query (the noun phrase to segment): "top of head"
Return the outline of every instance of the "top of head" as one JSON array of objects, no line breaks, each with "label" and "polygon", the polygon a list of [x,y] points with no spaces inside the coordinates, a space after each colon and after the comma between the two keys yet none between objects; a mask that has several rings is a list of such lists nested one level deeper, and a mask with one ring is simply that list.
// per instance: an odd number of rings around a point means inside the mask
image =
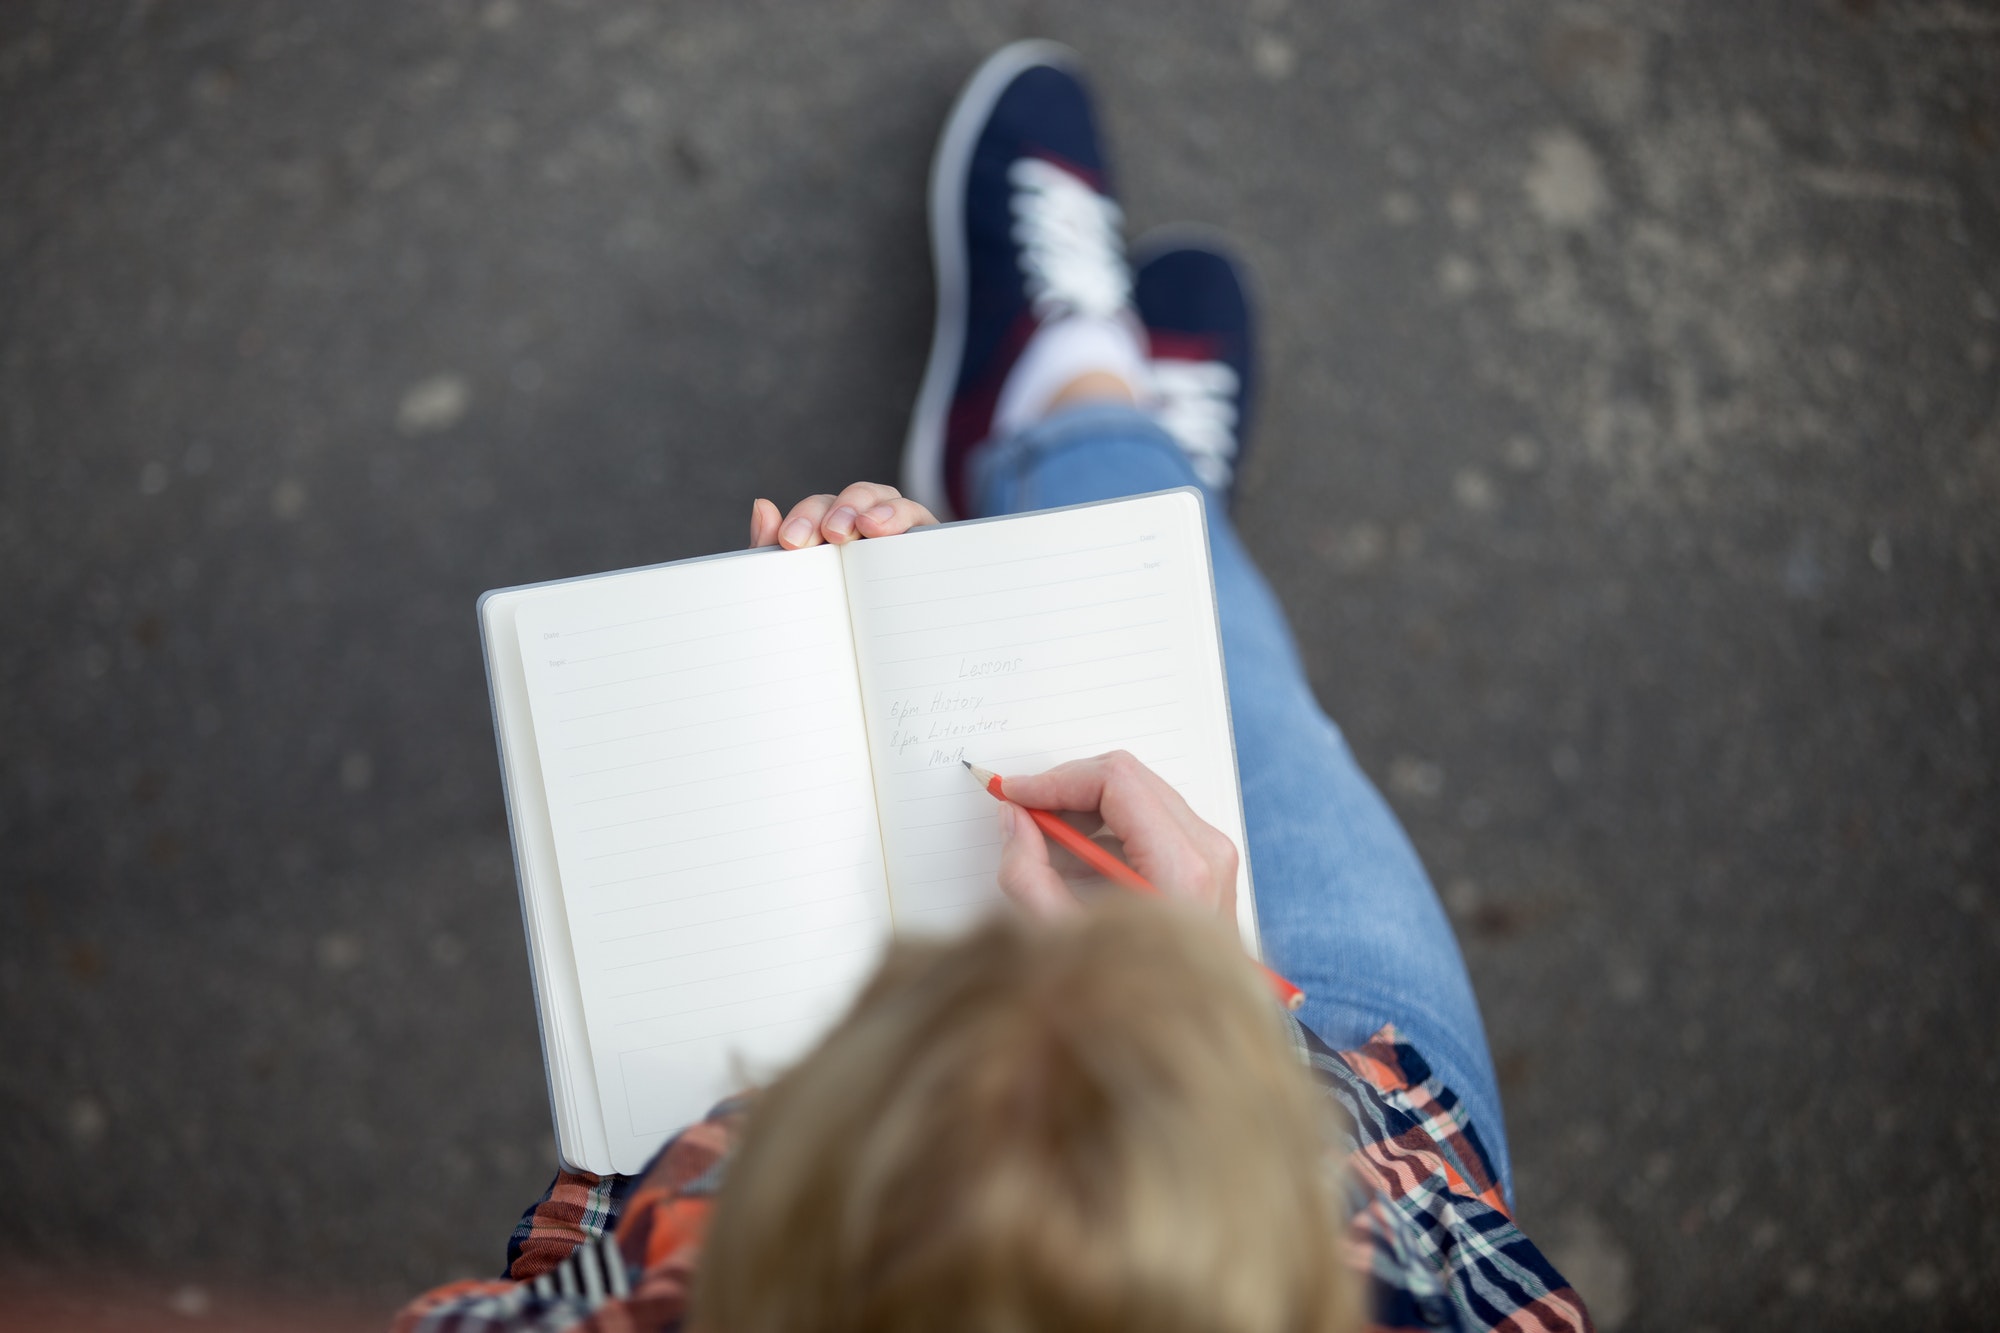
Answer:
[{"label": "top of head", "polygon": [[783,1329],[1086,1328],[1329,1330],[1351,1327],[1350,1283],[1336,1253],[1339,1230],[1326,1186],[1324,1103],[1312,1090],[1270,1002],[1224,926],[1174,905],[1114,897],[1056,924],[1000,915],[957,943],[898,944],[862,998],[820,1048],[760,1096],[709,1230],[696,1304],[698,1326],[733,1333]]}]

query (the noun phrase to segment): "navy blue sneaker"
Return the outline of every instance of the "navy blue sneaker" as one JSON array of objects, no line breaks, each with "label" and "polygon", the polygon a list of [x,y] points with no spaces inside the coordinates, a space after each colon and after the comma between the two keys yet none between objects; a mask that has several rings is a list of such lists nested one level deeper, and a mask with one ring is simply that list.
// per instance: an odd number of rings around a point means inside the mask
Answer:
[{"label": "navy blue sneaker", "polygon": [[937,319],[932,349],[906,441],[901,489],[945,519],[969,514],[964,475],[967,455],[990,436],[1001,389],[1030,337],[1044,322],[1066,315],[1114,315],[1131,309],[1131,279],[1121,239],[1122,213],[1113,201],[1087,89],[1079,78],[1077,54],[1053,42],[1024,40],[989,57],[963,90],[948,120],[933,161],[929,210],[937,294]]},{"label": "navy blue sneaker", "polygon": [[1209,489],[1230,500],[1246,453],[1255,376],[1255,340],[1252,310],[1242,266],[1208,234],[1182,227],[1150,233],[1136,245],[1135,300],[1148,336],[1154,392],[1153,412],[1188,456],[1197,475]]}]

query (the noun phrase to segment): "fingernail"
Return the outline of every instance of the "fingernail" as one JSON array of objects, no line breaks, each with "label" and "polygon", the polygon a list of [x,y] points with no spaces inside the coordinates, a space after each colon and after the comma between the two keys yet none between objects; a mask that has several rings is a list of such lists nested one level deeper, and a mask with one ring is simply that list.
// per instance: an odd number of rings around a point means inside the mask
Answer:
[{"label": "fingernail", "polygon": [[812,531],[812,525],[807,519],[799,518],[787,523],[783,530],[783,538],[788,545],[795,547],[803,546],[810,538]]},{"label": "fingernail", "polygon": [[852,534],[858,514],[851,506],[842,506],[835,509],[825,521],[824,527],[830,535],[847,536]]},{"label": "fingernail", "polygon": [[894,506],[889,503],[883,503],[870,508],[867,516],[879,523],[885,523],[894,518],[896,512]]},{"label": "fingernail", "polygon": [[1001,833],[1004,840],[1010,840],[1016,835],[1016,815],[1014,807],[1010,804],[1003,802],[1000,806]]}]

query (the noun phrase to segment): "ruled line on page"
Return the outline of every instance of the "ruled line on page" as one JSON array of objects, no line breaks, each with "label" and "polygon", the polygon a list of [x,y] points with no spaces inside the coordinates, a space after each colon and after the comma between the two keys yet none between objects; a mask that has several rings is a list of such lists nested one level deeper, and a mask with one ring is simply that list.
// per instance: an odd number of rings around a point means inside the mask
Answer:
[{"label": "ruled line on page", "polygon": [[[896,828],[899,833],[910,833],[975,824],[989,818],[988,813],[982,813],[921,824],[897,823]],[[1170,760],[1147,761],[1147,767],[1178,791],[1194,779],[1178,769],[1171,770],[1181,776],[1170,776]],[[957,784],[951,784],[944,790],[900,798],[895,804],[965,796],[976,799],[967,793],[954,789]],[[1011,780],[1044,772],[1070,760],[1053,760],[1034,769],[1004,776]],[[976,796],[983,806],[990,808],[994,803],[986,793],[979,791]],[[920,778],[926,775],[922,772],[911,772],[899,776]],[[1009,759],[999,758],[991,762],[1009,764]]]},{"label": "ruled line on page", "polygon": [[966,565],[925,569],[905,574],[875,576],[864,580],[869,584],[930,575],[958,573],[1038,560],[1061,558],[1119,549],[1156,540],[1154,533],[1120,542],[1088,546],[1061,551],[997,560],[982,560]]},{"label": "ruled line on page", "polygon": [[[989,699],[984,695],[978,708],[964,711],[988,712],[1024,705],[1036,705],[1050,700],[1079,694],[1112,690],[1129,690],[1140,685],[1176,678],[1179,672],[1165,672],[1151,676],[1135,678],[1117,678],[1100,683],[1064,690]],[[1023,671],[1007,675],[929,684],[915,684],[898,687],[894,692],[901,695],[926,689],[960,686],[971,688],[997,685],[1015,680],[1030,673]],[[1092,660],[1070,666],[1073,671],[1096,664]],[[926,710],[909,714],[913,717],[933,716],[937,715]],[[1085,716],[1107,716],[1113,715],[1099,710]],[[1167,703],[1179,703],[1178,695]]]},{"label": "ruled line on page", "polygon": [[[961,911],[968,906],[994,901],[989,894],[979,893],[937,902],[899,908],[899,919],[908,920],[947,911]],[[943,883],[948,881],[938,880],[924,883]],[[922,885],[912,885],[913,890]]]},{"label": "ruled line on page", "polygon": [[1039,730],[1053,726],[1064,726],[1083,721],[1123,715],[1139,711],[1148,711],[1163,708],[1180,707],[1182,702],[1177,696],[1166,700],[1118,709],[1102,710],[1093,710],[1071,716],[1046,719],[1009,730],[1016,734]]},{"label": "ruled line on page", "polygon": [[[683,933],[691,928],[698,928],[798,910],[802,907],[849,901],[856,898],[873,897],[879,900],[880,896],[873,887],[849,893],[822,898],[798,899],[774,907],[723,917],[710,917],[694,923],[681,923],[648,931],[634,932],[618,935],[612,942],[620,943],[647,938],[658,934]],[[645,965],[641,962],[611,966],[602,970],[613,971],[628,967]],[[668,955],[663,958],[643,961],[655,962],[683,955]]]},{"label": "ruled line on page", "polygon": [[[962,768],[940,767],[903,770],[899,772],[891,772],[888,777],[919,780],[935,776],[947,790],[937,794],[946,795],[983,790],[960,780],[965,772]],[[990,768],[992,764],[1004,764],[1048,752],[1023,751],[1013,755],[988,755],[982,766]],[[1178,762],[1185,758],[1184,752],[1177,752],[1146,761],[1148,767],[1158,771],[1165,765]],[[999,773],[1003,778],[1032,776],[1032,773]],[[925,827],[904,825],[900,827]]]},{"label": "ruled line on page", "polygon": [[[610,688],[695,671],[712,670],[769,657],[768,649],[742,656],[642,673],[635,676],[550,692],[550,697],[559,697],[587,691]],[[704,639],[678,640],[591,658],[565,658],[565,667],[572,667],[588,662],[643,652],[660,651],[707,639],[741,637],[741,630],[733,630],[709,636]],[[829,618],[825,616],[799,617],[794,624]]]},{"label": "ruled line on page", "polygon": [[[949,796],[972,795],[977,790],[969,787],[963,792],[949,791],[898,798],[897,803],[901,804],[919,800],[927,800],[938,799]],[[920,776],[923,771],[918,771],[895,774],[892,776]]]},{"label": "ruled line on page", "polygon": [[[1076,742],[1061,748],[1066,749],[1087,748],[1104,742],[1115,737],[1122,748],[1128,748],[1135,743],[1157,736],[1181,733],[1185,729],[1177,726],[1152,732],[1133,735],[1121,735],[1113,732],[1113,737],[1106,737],[1091,741]],[[956,792],[939,792],[929,794],[896,798],[897,805],[918,801],[942,799],[960,795]],[[1010,761],[1007,757],[994,757],[991,762],[1005,763]],[[913,776],[913,772],[904,772],[894,776]],[[1033,751],[1028,753],[1041,754],[1047,751]]]},{"label": "ruled line on page", "polygon": [[697,608],[687,608],[650,617],[644,617],[581,629],[562,631],[561,636],[565,641],[586,634],[592,634],[694,615],[709,615],[722,610],[803,595],[817,590],[809,588],[795,588],[754,597],[731,598],[724,601]]},{"label": "ruled line on page", "polygon": [[[609,1025],[615,1028],[650,1022],[656,1022],[720,1010],[741,1008],[767,1000],[828,990],[847,983],[840,978],[788,990],[759,992],[721,1003],[616,1021]],[[808,1021],[809,1015],[746,1028],[733,1028],[643,1048],[618,1050],[621,1057],[698,1041],[716,1041],[767,1028],[793,1025]],[[824,955],[829,959],[848,955]]]},{"label": "ruled line on page", "polygon": [[[763,718],[802,709],[823,707],[823,700],[810,700],[775,708],[728,714],[644,732],[629,733],[616,739],[630,740],[664,735],[705,726]],[[678,751],[672,755],[594,770],[566,773],[566,777],[573,780],[651,763],[663,762],[693,754],[712,753],[716,750],[740,749],[747,743],[740,739],[726,745],[703,751]],[[812,732],[787,733],[797,735],[818,734],[831,727]],[[586,748],[580,745],[569,748]]]},{"label": "ruled line on page", "polygon": [[[628,849],[598,853],[581,857],[583,861],[590,862],[640,854],[722,837],[741,838],[747,830],[739,829],[713,830],[687,838],[642,845]],[[870,808],[866,803],[822,812],[815,812],[795,821],[766,826],[762,831],[767,835],[775,830],[799,826],[810,821],[832,818]]]},{"label": "ruled line on page", "polygon": [[924,824],[904,824],[899,826],[901,831],[909,832],[974,823],[984,820],[992,820],[997,823],[997,802],[987,812],[954,820],[947,820]]},{"label": "ruled line on page", "polygon": [[[857,776],[829,781],[823,780],[780,791],[765,791],[753,796],[690,809],[679,808],[630,820],[578,829],[578,834],[589,834],[664,819],[708,813],[716,810],[818,790],[850,785],[861,781]],[[713,778],[697,780],[706,782]]]},{"label": "ruled line on page", "polygon": [[[1104,710],[1091,710],[1067,717],[1049,718],[1010,727],[1004,732],[993,732],[988,738],[1025,736],[1054,727],[1071,725],[1076,723],[1126,715],[1130,713],[1182,707],[1182,701],[1177,697],[1165,700],[1118,709]],[[927,765],[919,768],[890,769],[888,773],[889,777],[909,777],[939,770]],[[946,745],[959,738],[939,738]],[[1092,742],[1072,742],[1066,749]],[[1116,739],[1120,734],[1114,731],[1105,739]]]},{"label": "ruled line on page", "polygon": [[[1151,676],[1136,678],[1120,678],[1097,684],[1006,699],[996,699],[983,707],[997,709],[1023,704],[1031,704],[1078,694],[1106,690],[1125,690],[1141,685],[1174,678],[1179,672],[1165,672]],[[1029,673],[1019,672],[1005,677],[986,678],[993,682],[1014,680]],[[927,686],[904,686],[903,690],[932,688]],[[1087,661],[1078,667],[1095,665],[1095,661]]]},{"label": "ruled line on page", "polygon": [[988,869],[956,875],[921,879],[913,882],[913,887],[947,883],[969,879],[983,879],[997,887],[997,869]]},{"label": "ruled line on page", "polygon": [[[736,741],[725,745],[697,751],[678,751],[674,754],[655,757],[626,764],[567,774],[571,781],[635,768],[672,762],[685,758],[743,748],[743,742]],[[739,770],[729,773],[711,773],[685,783],[645,789],[620,795],[666,790],[676,786],[712,781],[727,777],[740,776],[752,771],[760,771],[766,765],[759,765],[757,770]],[[647,732],[633,733],[618,739],[635,740],[693,728],[706,723],[694,723]],[[848,724],[841,722],[809,730],[790,733],[793,738],[820,735],[843,729]],[[574,803],[585,804],[617,797],[609,796]],[[802,704],[794,707],[817,707],[817,704]]]},{"label": "ruled line on page", "polygon": [[[731,974],[732,979],[795,968],[810,963],[852,956],[873,951],[873,945],[860,948],[812,955],[805,959],[793,959],[760,967],[735,970]],[[625,992],[613,992],[607,997],[616,1001],[700,985],[713,985],[715,978],[696,978]],[[679,1009],[654,1017],[671,1017],[744,1003],[742,999],[723,1004],[690,1009]],[[760,999],[787,992],[760,992],[746,999]]]},{"label": "ruled line on page", "polygon": [[[741,940],[620,964],[600,967],[600,972],[611,973],[638,967],[648,967],[683,959],[735,949],[756,948],[793,939],[825,934],[849,925],[861,924],[861,918],[819,924],[800,930],[777,934],[760,934],[753,939]],[[698,923],[699,928],[787,911],[795,911],[828,903],[850,901],[855,898],[872,895],[872,890],[833,898],[805,900],[795,904],[730,918],[714,918]]]},{"label": "ruled line on page", "polygon": [[[795,854],[804,849],[796,848],[776,848],[743,856],[691,866],[678,866],[670,870],[658,871],[617,880],[598,881],[587,886],[593,891],[675,874],[679,874],[771,856]],[[867,838],[867,833],[855,833],[825,840],[825,845]]]},{"label": "ruled line on page", "polygon": [[[982,751],[983,766],[1031,763],[1040,765],[1035,772],[1077,759],[1088,758],[1103,752],[1095,747],[1109,743],[1125,748],[1158,736],[1183,734],[1184,728],[1176,726],[1134,735],[1117,733],[1059,745],[1020,749]],[[956,782],[946,782],[946,789],[928,794],[896,798],[898,804],[908,801],[940,799],[962,794]],[[935,773],[941,776],[951,772],[949,768],[912,769],[888,773],[891,778],[920,779]]]},{"label": "ruled line on page", "polygon": [[[1125,625],[1102,626],[1069,634],[1049,636],[1035,639],[1010,639],[1007,644],[1008,649],[1038,646],[1042,644],[1088,637],[1101,634],[1131,631],[1168,623],[1169,617]],[[903,659],[894,659],[875,664],[881,667],[962,655],[968,651],[985,651],[960,647]]]},{"label": "ruled line on page", "polygon": [[[1147,565],[1143,565],[1080,575],[1064,579],[1038,580],[1031,584],[1022,586],[1040,590],[1074,583],[1098,580],[1147,572]],[[941,600],[959,600],[951,597],[927,597],[904,602],[873,605],[861,609],[869,615],[888,610],[917,606],[931,605]],[[984,597],[993,593],[976,594]],[[996,590],[1010,591],[1015,589]]]},{"label": "ruled line on page", "polygon": [[953,846],[924,852],[905,852],[901,854],[904,860],[930,856],[959,855],[991,847],[998,847],[1003,844],[997,839],[991,841],[958,844]]},{"label": "ruled line on page", "polygon": [[[1163,591],[1155,591],[1121,598],[1088,601],[1061,607],[1041,607],[1025,612],[1003,616],[987,616],[965,621],[927,625],[912,629],[874,632],[869,637],[874,640],[919,633],[935,633],[954,629],[995,624],[1019,619],[1060,614],[1084,610],[1093,610],[1135,601],[1156,599],[1168,595]],[[967,600],[963,598],[940,597],[937,601],[948,602]]]},{"label": "ruled line on page", "polygon": [[[605,795],[571,803],[572,808],[611,801],[628,799],[681,789],[689,786],[718,784],[735,778],[752,777],[768,771],[772,765],[765,763],[746,768],[713,773],[680,782],[647,787],[622,789]],[[841,750],[837,748],[817,753],[786,751],[786,764],[802,766],[841,756]],[[715,751],[690,751],[674,758],[693,757]],[[733,749],[737,747],[717,747],[721,749]]]},{"label": "ruled line on page", "polygon": [[[708,642],[720,638],[741,637],[742,631],[739,627],[711,634],[691,637],[678,637],[665,641],[583,657],[566,657],[566,662],[571,665],[605,660],[694,643]],[[829,618],[827,612],[815,615],[800,617],[796,623]]]},{"label": "ruled line on page", "polygon": [[771,680],[740,682],[717,690],[694,694],[670,696],[664,699],[605,710],[595,713],[576,715],[556,719],[558,724],[564,725],[646,708],[667,706],[747,689],[768,688],[807,679],[830,677],[836,673],[829,669]]},{"label": "ruled line on page", "polygon": [[[872,864],[868,857],[859,861],[831,867],[816,867],[814,870],[757,881],[744,885],[733,885],[613,908],[599,909],[592,914],[598,917],[670,906],[724,893],[748,893],[756,889],[803,879],[832,875]],[[600,939],[599,944],[613,943],[629,936],[621,935]],[[684,929],[681,925],[661,929],[668,930]]]},{"label": "ruled line on page", "polygon": [[[621,1048],[616,1051],[622,1062],[624,1057],[645,1054],[674,1047],[780,1028],[795,1027],[814,1021],[814,1016],[807,1015],[733,1029],[718,1034],[706,1034],[638,1047]],[[796,991],[775,993],[779,995],[802,994],[817,990],[830,989],[845,983],[835,981],[807,987]]]},{"label": "ruled line on page", "polygon": [[[1086,657],[1074,662],[1056,663],[1015,672],[1004,678],[1010,681],[1049,671],[1068,671],[1131,657],[1152,655],[1172,651],[1171,645],[1127,651],[1123,653]],[[895,687],[897,692],[902,692],[962,684],[964,678],[953,677],[935,681],[905,683]],[[902,662],[926,660],[926,659],[901,659]],[[1023,646],[1036,641],[1019,641]]]}]

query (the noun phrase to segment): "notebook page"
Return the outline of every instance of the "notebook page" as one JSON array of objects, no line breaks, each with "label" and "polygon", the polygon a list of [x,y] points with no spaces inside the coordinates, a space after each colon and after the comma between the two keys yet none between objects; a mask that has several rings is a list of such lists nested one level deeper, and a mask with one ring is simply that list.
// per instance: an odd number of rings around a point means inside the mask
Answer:
[{"label": "notebook page", "polygon": [[541,1035],[560,1155],[568,1166],[601,1174],[611,1169],[583,1019],[574,957],[562,893],[515,619],[521,601],[559,594],[564,584],[552,587],[503,590],[480,599],[479,614],[501,755],[503,790],[506,797]]},{"label": "notebook page", "polygon": [[[1126,749],[1174,784],[1196,813],[1245,847],[1200,501],[1179,490],[1106,504],[931,529],[845,548],[844,559],[897,930],[932,934],[960,929],[997,903],[998,818],[993,801],[964,771],[962,759],[1005,773],[1028,772],[1114,749]],[[1245,853],[1238,883],[1239,926],[1254,951],[1255,919]]]},{"label": "notebook page", "polygon": [[888,902],[838,552],[822,548],[690,562],[580,582],[521,606],[517,621],[590,1046],[615,1170],[635,1173],[673,1130],[700,1117],[716,1101],[801,1054],[842,1010],[874,965],[889,932]]}]

